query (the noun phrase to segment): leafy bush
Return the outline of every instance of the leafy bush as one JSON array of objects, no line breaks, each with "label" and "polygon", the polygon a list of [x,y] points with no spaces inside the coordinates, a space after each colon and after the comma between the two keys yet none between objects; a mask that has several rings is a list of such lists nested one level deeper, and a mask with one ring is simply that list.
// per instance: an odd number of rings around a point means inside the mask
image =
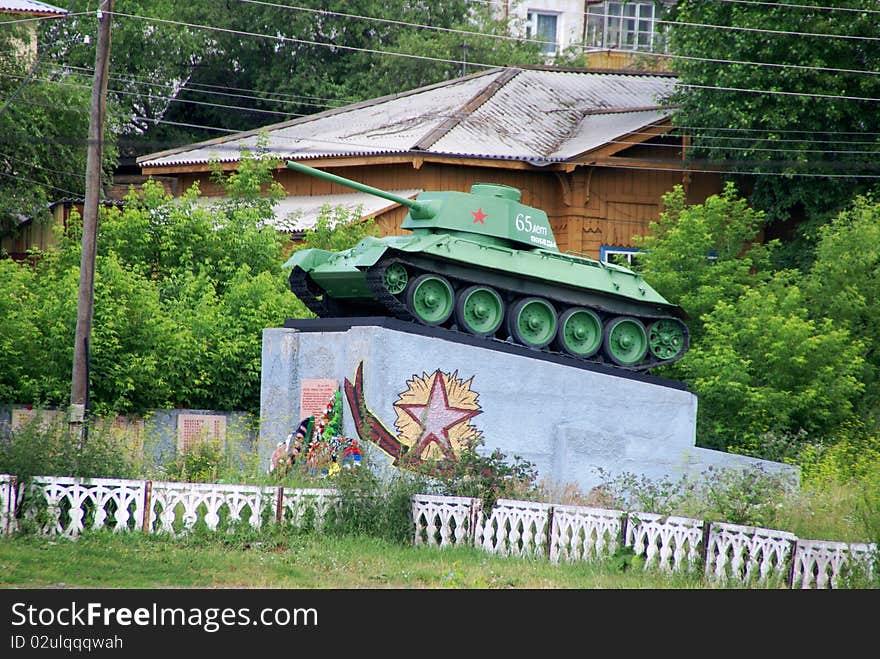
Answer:
[{"label": "leafy bush", "polygon": [[731,468],[716,469],[709,467],[704,485],[699,489],[704,508],[701,517],[715,521],[768,528],[778,528],[780,520],[779,513],[783,503],[794,490],[795,483],[787,476],[780,473],[769,473],[759,465],[741,469]]},{"label": "leafy bush", "polygon": [[361,465],[353,469],[343,469],[333,478],[333,484],[341,493],[341,501],[333,520],[327,527],[328,532],[340,534],[372,536],[401,544],[410,544],[414,535],[411,497],[424,489],[424,481],[400,471],[389,479],[383,479],[372,472],[364,459]]},{"label": "leafy bush", "polygon": [[511,462],[506,455],[497,448],[486,456],[477,451],[483,444],[483,439],[472,443],[459,453],[457,459],[443,458],[406,465],[417,473],[429,478],[439,493],[447,495],[481,498],[484,510],[490,511],[498,498],[530,498],[536,493],[537,470],[533,464],[515,455]]},{"label": "leafy bush", "polygon": [[215,483],[219,481],[219,475],[226,460],[223,447],[218,441],[206,440],[197,443],[188,449],[176,455],[173,459],[162,466],[162,470],[167,480],[182,482]]},{"label": "leafy bush", "polygon": [[625,472],[613,477],[599,467],[598,472],[602,483],[598,489],[605,493],[608,507],[669,515],[674,514],[683,514],[685,504],[694,491],[696,485],[686,478],[675,481],[665,478],[657,480],[629,472]]},{"label": "leafy bush", "polygon": [[38,415],[20,427],[0,434],[0,472],[14,475],[22,482],[34,476],[70,476],[100,478],[128,478],[133,476],[137,465],[136,456],[130,444],[123,438],[92,423],[86,428],[87,440],[80,443],[78,435],[72,432],[66,423],[50,425],[44,424]]},{"label": "leafy bush", "polygon": [[863,360],[861,343],[853,339],[846,330],[834,327],[828,319],[816,321],[809,317],[806,301],[792,273],[777,273],[770,281],[748,290],[733,302],[720,301],[703,317],[705,332],[703,340],[692,348],[681,362],[681,370],[700,399],[698,433],[701,445],[765,457],[763,438],[768,432],[795,434],[802,430],[812,437],[832,437],[857,420],[852,402],[864,390],[859,378]]},{"label": "leafy bush", "polygon": [[794,483],[785,475],[778,473],[768,473],[759,465],[747,468],[717,468],[709,466],[698,481],[685,476],[676,481],[666,478],[656,480],[626,472],[614,477],[602,472],[604,490],[609,493],[622,509],[668,515],[677,515],[719,522],[776,528],[772,525],[779,521],[778,510],[794,490]]}]

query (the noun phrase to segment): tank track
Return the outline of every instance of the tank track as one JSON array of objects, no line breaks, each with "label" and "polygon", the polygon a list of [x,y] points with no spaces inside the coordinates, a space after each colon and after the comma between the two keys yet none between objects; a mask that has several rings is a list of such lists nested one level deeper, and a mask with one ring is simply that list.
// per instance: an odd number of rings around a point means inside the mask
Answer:
[{"label": "tank track", "polygon": [[325,317],[334,315],[331,305],[326,302],[325,299],[319,299],[316,294],[321,291],[315,285],[310,276],[307,272],[298,266],[294,266],[289,277],[289,282],[291,290],[304,304],[310,311],[319,317]]},{"label": "tank track", "polygon": [[364,315],[366,309],[360,306],[348,304],[343,301],[335,299],[323,292],[320,288],[311,278],[308,272],[295,265],[289,276],[289,282],[291,290],[304,304],[314,314],[319,317],[348,317]]},{"label": "tank track", "polygon": [[[422,273],[441,274],[449,279],[454,288],[485,283],[477,272],[458,271],[453,274],[439,271],[437,264],[397,252],[386,256],[365,272],[368,286],[387,315],[416,324],[420,323],[408,309],[405,300],[405,292],[397,296],[391,294],[384,288],[383,277],[386,269],[393,263],[399,263],[408,269],[411,279]],[[578,357],[557,349],[552,343],[539,351],[565,357],[580,362],[590,362],[636,372],[642,372],[677,361],[687,352],[689,341],[685,324],[685,346],[675,358],[660,359],[648,351],[648,361],[629,366],[619,364],[605,356],[602,348],[594,355],[588,358]],[[565,299],[564,291],[560,291],[560,295],[546,297],[560,312],[568,306],[584,306],[597,312],[604,321],[612,317],[625,316],[636,317],[646,325],[664,319],[681,322],[672,315],[659,313],[646,313],[646,309],[635,312],[622,312],[594,304],[585,304],[573,297]],[[512,286],[508,288],[497,287],[507,305],[518,297],[528,295]],[[518,345],[505,330],[506,323],[502,323],[502,327],[494,337],[486,337],[486,341],[501,341]],[[453,314],[448,321],[441,325],[444,329],[472,337],[476,336],[458,328]]]}]

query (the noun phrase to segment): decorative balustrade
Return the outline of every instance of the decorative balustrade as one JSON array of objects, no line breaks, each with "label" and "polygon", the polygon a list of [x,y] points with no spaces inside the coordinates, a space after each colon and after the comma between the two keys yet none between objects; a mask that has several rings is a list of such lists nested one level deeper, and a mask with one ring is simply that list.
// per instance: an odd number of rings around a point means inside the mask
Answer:
[{"label": "decorative balustrade", "polygon": [[549,504],[500,499],[487,517],[481,510],[478,523],[475,528],[474,543],[489,553],[504,555],[527,556],[543,555],[546,551],[549,531],[549,512],[551,508]]},{"label": "decorative balustrade", "polygon": [[222,520],[225,527],[231,532],[236,525],[245,524],[254,529],[260,529],[265,516],[274,519],[275,492],[279,488],[240,485],[167,482],[152,483],[147,530],[155,532],[164,532],[176,535],[193,529],[197,523],[203,522],[208,529],[215,531]]},{"label": "decorative balustrade", "polygon": [[7,474],[0,474],[0,535],[11,532],[15,518],[17,487],[15,477]]},{"label": "decorative balustrade", "polygon": [[[188,532],[200,525],[211,531],[223,529],[230,531],[243,525],[257,530],[267,523],[281,522],[298,526],[308,523],[319,529],[340,499],[338,493],[331,489],[300,489],[224,484],[137,481],[116,479],[90,479],[55,477],[37,477],[26,487],[24,517],[42,533],[73,538],[88,530],[111,528],[115,531],[134,530],[177,535]],[[11,476],[0,476],[0,533],[10,533],[15,527],[16,494],[23,489]]]},{"label": "decorative balustrade", "polygon": [[561,506],[553,506],[551,531],[550,560],[554,562],[599,559],[613,554],[619,548],[625,514],[621,511],[574,506]]},{"label": "decorative balustrade", "polygon": [[311,528],[321,528],[327,519],[329,513],[336,508],[341,500],[339,492],[332,489],[308,488],[302,489],[284,488],[282,493],[278,519],[298,527],[311,526]]},{"label": "decorative balustrade", "polygon": [[426,495],[414,495],[412,499],[412,517],[415,527],[415,544],[442,547],[465,544],[473,541],[475,525],[482,505],[478,498]]},{"label": "decorative balustrade", "polygon": [[751,584],[757,581],[766,583],[772,579],[784,581],[789,577],[787,569],[797,538],[794,534],[782,531],[715,522],[711,524],[708,536],[705,569],[707,576],[723,583],[734,581],[744,584]]},{"label": "decorative balustrade", "polygon": [[[487,515],[479,498],[414,495],[411,510],[415,531],[414,544],[441,547],[469,545],[497,555],[546,556],[553,562],[603,559],[613,554],[623,545],[645,560],[645,567],[670,571],[701,564],[707,578],[723,583],[781,585],[797,588],[838,588],[860,574],[869,584],[878,554],[877,545],[803,540],[788,532],[655,514],[500,499]],[[0,533],[11,533],[17,525],[18,504],[23,504],[24,516],[44,533],[74,538],[86,530],[112,528],[115,532],[138,530],[181,535],[201,525],[215,532],[244,525],[257,530],[269,522],[320,529],[341,504],[341,493],[332,489],[301,489],[238,485],[44,477],[33,478],[26,487],[10,475],[0,475]]]},{"label": "decorative balustrade", "polygon": [[27,517],[36,522],[44,533],[69,537],[76,537],[86,529],[94,530],[110,527],[116,532],[134,529],[143,518],[145,486],[144,482],[116,479],[96,479],[37,477],[32,480],[24,496],[35,499],[27,506]]},{"label": "decorative balustrade", "polygon": [[704,522],[700,520],[640,512],[628,514],[626,531],[625,546],[631,547],[636,555],[644,557],[644,569],[655,567],[668,572],[691,568],[697,565],[701,559],[701,550],[704,532]]},{"label": "decorative balustrade", "polygon": [[791,584],[793,588],[812,589],[838,588],[844,579],[862,577],[866,580],[871,580],[878,549],[877,545],[858,543],[852,544],[846,543],[798,539],[794,555]]}]

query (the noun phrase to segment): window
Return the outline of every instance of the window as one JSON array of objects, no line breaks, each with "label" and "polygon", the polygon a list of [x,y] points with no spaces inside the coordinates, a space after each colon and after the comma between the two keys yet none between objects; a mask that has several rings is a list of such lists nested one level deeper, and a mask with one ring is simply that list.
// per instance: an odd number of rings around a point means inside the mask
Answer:
[{"label": "window", "polygon": [[651,2],[617,2],[608,1],[589,5],[587,13],[587,34],[586,43],[587,47],[610,49],[639,50],[653,51],[660,50],[659,38],[655,29],[655,20],[659,20],[659,10],[655,11],[655,4]]},{"label": "window", "polygon": [[600,251],[600,261],[611,264],[632,268],[637,263],[639,255],[641,251],[635,248],[606,246],[601,246]]},{"label": "window", "polygon": [[557,47],[557,42],[558,14],[530,11],[527,13],[527,29],[526,34],[527,38],[539,41],[541,50],[545,54],[552,55],[556,53]]}]

